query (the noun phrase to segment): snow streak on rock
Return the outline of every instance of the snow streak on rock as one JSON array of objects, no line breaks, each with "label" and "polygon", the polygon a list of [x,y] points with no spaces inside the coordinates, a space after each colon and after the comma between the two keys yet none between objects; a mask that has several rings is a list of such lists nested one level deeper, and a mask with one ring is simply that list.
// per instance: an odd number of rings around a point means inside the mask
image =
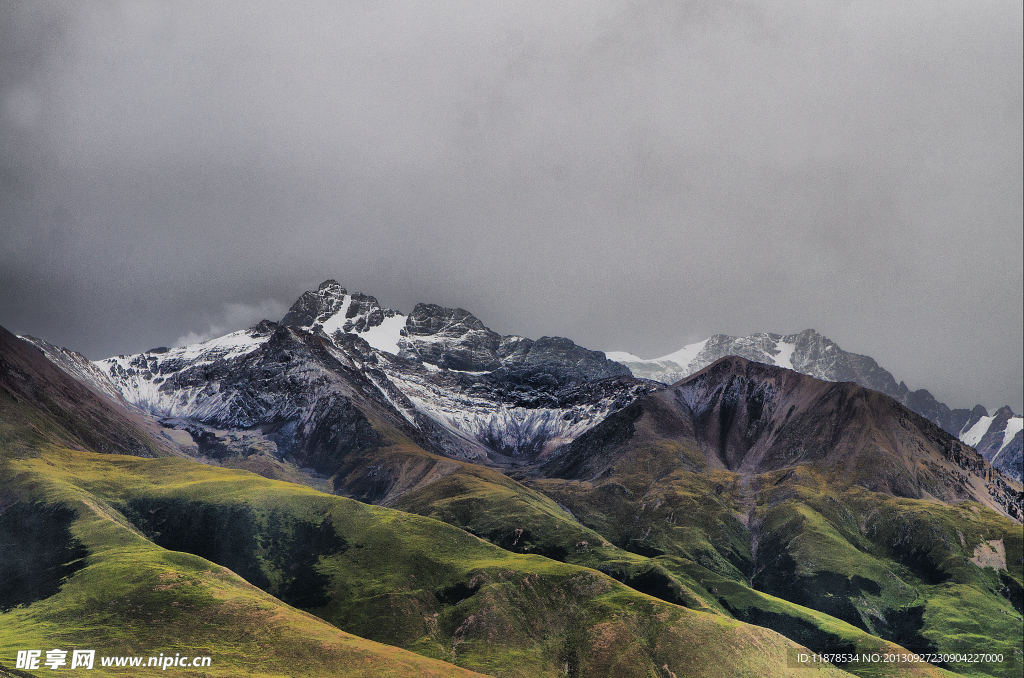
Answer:
[{"label": "snow streak on rock", "polygon": [[256,351],[271,335],[257,326],[197,344],[174,348],[159,348],[136,355],[118,356],[94,362],[96,367],[125,400],[156,416],[173,417],[193,417],[203,420],[216,418],[229,408],[236,394],[220,392],[218,382],[206,382],[187,384],[176,383],[175,378],[189,370],[226,363]]}]

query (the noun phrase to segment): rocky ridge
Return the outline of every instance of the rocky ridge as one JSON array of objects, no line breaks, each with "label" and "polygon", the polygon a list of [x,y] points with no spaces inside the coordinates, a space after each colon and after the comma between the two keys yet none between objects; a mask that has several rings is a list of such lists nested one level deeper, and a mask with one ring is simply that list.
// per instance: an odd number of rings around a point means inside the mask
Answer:
[{"label": "rocky ridge", "polygon": [[0,420],[5,423],[0,441],[6,443],[17,438],[19,429],[30,431],[29,439],[102,453],[125,454],[151,457],[171,455],[177,452],[176,445],[147,420],[99,390],[92,388],[82,375],[96,376],[94,372],[83,367],[77,359],[81,355],[65,351],[58,355],[64,364],[57,363],[38,345],[45,342],[22,340],[0,326]]},{"label": "rocky ridge", "polygon": [[116,400],[119,404],[131,406],[129,402],[123,398],[118,388],[97,365],[80,353],[64,348],[56,346],[36,337],[26,336],[17,337],[39,349],[49,360],[75,379]]},{"label": "rocky ridge", "polygon": [[[199,344],[100,360],[78,375],[100,388],[108,389],[177,430],[186,432],[205,455],[217,457],[239,447],[225,431],[246,431],[245,444],[326,474],[334,472],[345,453],[381,443],[365,436],[367,417],[386,416],[394,426],[426,447],[452,457],[503,464],[529,463],[572,439],[639,395],[657,388],[657,384],[632,378],[627,368],[561,337],[536,339],[496,334],[468,311],[420,303],[408,317],[381,306],[373,296],[351,293],[331,279],[299,298],[279,324],[270,321]],[[348,435],[325,434],[326,428],[350,428]]]},{"label": "rocky ridge", "polygon": [[[626,444],[650,444],[654,440],[696,442],[703,458],[697,465],[751,477],[807,465],[819,468],[837,483],[853,483],[872,491],[912,499],[936,498],[944,502],[978,501],[1019,520],[1024,516],[1024,493],[1001,478],[978,452],[884,394],[847,382],[831,382],[731,355],[664,390],[644,396],[559,450],[541,469],[541,475],[592,482],[605,476],[618,461]],[[641,418],[647,422],[649,440],[636,431]]]},{"label": "rocky ridge", "polygon": [[[721,358],[733,355],[764,364],[782,367],[826,381],[837,382],[851,382],[885,394],[967,443],[978,448],[985,458],[1012,477],[1020,481],[1024,474],[1019,451],[1021,442],[1013,443],[1013,437],[1003,440],[1006,428],[979,405],[973,409],[952,409],[939,401],[926,389],[911,390],[903,381],[899,382],[871,357],[844,351],[833,341],[812,329],[807,329],[799,333],[787,335],[760,333],[742,337],[715,335],[704,341],[688,345],[673,353],[656,359],[645,360],[631,354],[619,352],[608,353],[608,357],[629,367],[634,376],[655,380],[669,385],[698,372]],[[968,434],[980,419],[996,426],[991,436],[984,438],[988,430],[976,430],[969,438]],[[1010,420],[1024,421],[1020,416],[1002,407]],[[1020,430],[1020,423],[1010,422],[1010,431]]]},{"label": "rocky ridge", "polygon": [[[281,322],[311,331],[322,330],[338,342],[347,333],[365,338],[377,352],[381,369],[388,385],[378,377],[379,388],[396,390],[412,403],[412,411],[429,417],[456,436],[464,436],[484,446],[495,459],[532,460],[580,434],[611,411],[628,403],[637,394],[655,387],[631,378],[628,368],[606,359],[603,353],[582,348],[566,338],[542,337],[536,341],[516,335],[503,336],[487,328],[482,321],[466,310],[419,303],[407,317],[390,309],[382,309],[373,296],[347,294],[344,288],[329,279],[315,292],[304,293]],[[612,380],[596,390],[585,386],[603,380]],[[386,323],[390,318],[405,322],[400,328],[396,322]]]},{"label": "rocky ridge", "polygon": [[[632,376],[669,380],[686,371],[702,369],[724,354],[779,366],[831,382],[854,382],[888,395],[982,451],[984,458],[1016,480],[1021,476],[1021,419],[1005,408],[991,418],[981,407],[971,412],[948,409],[924,390],[912,392],[869,357],[848,353],[812,329],[793,335],[762,334],[739,338],[718,335],[656,361],[642,361],[634,356],[591,351],[561,337],[528,338],[495,333],[468,310],[421,303],[407,316],[381,306],[373,295],[351,294],[335,280],[329,280],[301,295],[279,324],[270,321],[196,345],[165,348],[90,363],[81,356],[30,338],[51,360],[85,383],[163,421],[177,432],[179,443],[217,458],[231,450],[260,449],[273,457],[305,463],[324,454],[335,460],[310,466],[325,474],[342,453],[322,451],[323,445],[360,448],[360,435],[350,438],[317,435],[318,418],[340,416],[330,397],[354,402],[352,394],[374,390],[373,405],[355,405],[353,410],[382,408],[412,437],[446,456],[507,465],[529,464],[544,459],[638,397],[660,388],[655,381]],[[288,341],[287,359],[279,355]]]}]

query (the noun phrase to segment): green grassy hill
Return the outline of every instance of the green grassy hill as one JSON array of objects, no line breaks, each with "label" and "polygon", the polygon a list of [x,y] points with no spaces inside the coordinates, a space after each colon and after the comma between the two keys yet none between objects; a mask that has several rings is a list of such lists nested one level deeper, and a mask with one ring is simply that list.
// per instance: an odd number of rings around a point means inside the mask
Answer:
[{"label": "green grassy hill", "polygon": [[[317,492],[309,488],[179,459],[152,460],[50,448],[34,456],[5,459],[2,469],[4,516],[38,515],[53,539],[27,538],[4,552],[3,564],[57,549],[55,542],[74,544],[71,561],[52,572],[58,590],[41,590],[39,599],[13,601],[0,616],[0,662],[9,668],[18,649],[91,648],[109,655],[183,652],[214,657],[213,675],[456,675],[462,667],[496,676],[623,675],[788,675],[786,652],[795,645],[772,631],[714,614],[686,609],[637,592],[597,571],[530,555],[514,554],[438,521]],[[409,649],[416,654],[382,646],[378,642]],[[5,539],[19,534],[8,526]]]}]

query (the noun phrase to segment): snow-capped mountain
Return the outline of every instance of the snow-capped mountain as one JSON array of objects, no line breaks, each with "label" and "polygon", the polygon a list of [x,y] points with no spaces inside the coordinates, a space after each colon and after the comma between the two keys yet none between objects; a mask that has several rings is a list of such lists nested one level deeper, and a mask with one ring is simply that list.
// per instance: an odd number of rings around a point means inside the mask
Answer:
[{"label": "snow-capped mountain", "polygon": [[628,367],[635,376],[671,384],[698,372],[721,358],[733,355],[757,362],[787,368],[825,381],[850,382],[884,393],[977,449],[998,468],[1019,480],[1022,476],[1020,443],[1021,417],[1004,408],[991,418],[980,404],[974,410],[949,408],[924,389],[912,391],[870,357],[842,350],[836,343],[811,328],[799,333],[787,335],[762,333],[741,337],[716,335],[661,357],[647,360],[626,352],[607,352],[607,357]]},{"label": "snow-capped mountain", "polygon": [[203,420],[218,419],[248,425],[246,420],[228,416],[232,403],[240,395],[212,387],[223,382],[190,378],[198,373],[209,376],[216,374],[225,366],[236,363],[261,347],[272,336],[272,328],[264,324],[197,344],[173,348],[160,347],[140,354],[115,357],[95,362],[105,379],[112,383],[125,400],[149,413],[164,417],[193,417]]},{"label": "snow-capped mountain", "polygon": [[[316,292],[305,292],[283,319],[282,324],[325,333],[339,341],[346,332],[364,339],[381,354],[379,363],[390,384],[412,402],[417,412],[425,414],[457,435],[471,437],[495,454],[512,458],[533,458],[578,435],[612,410],[627,403],[635,392],[651,389],[629,378],[629,371],[597,352],[578,347],[568,339],[544,337],[536,341],[515,335],[503,336],[490,330],[469,311],[419,303],[408,317],[380,306],[374,296],[351,295],[334,280],[325,281]],[[621,378],[605,389],[581,388],[584,384],[616,377]]]},{"label": "snow-capped mountain", "polygon": [[[270,321],[205,342],[91,362],[80,355],[25,336],[68,373],[93,388],[158,419],[203,454],[215,457],[255,449],[311,467],[312,461],[352,445],[366,444],[367,417],[384,416],[426,448],[453,457],[514,464],[533,462],[580,435],[639,396],[659,388],[652,382],[673,383],[729,355],[789,369],[830,382],[853,382],[888,395],[979,450],[995,466],[1018,480],[1021,476],[1022,418],[1003,408],[991,417],[980,405],[972,410],[951,410],[925,390],[912,391],[869,357],[850,353],[811,329],[790,336],[766,333],[740,337],[717,335],[657,359],[645,360],[631,354],[594,352],[561,337],[535,339],[494,333],[469,311],[419,303],[409,315],[381,307],[374,296],[350,293],[333,279],[301,295],[279,324]],[[346,435],[328,430],[340,422],[351,429]],[[316,468],[329,474],[331,464],[321,459]]]},{"label": "snow-capped mountain", "polygon": [[609,358],[628,366],[634,375],[670,384],[693,374],[723,357],[733,355],[757,362],[787,368],[822,380],[835,382],[852,381],[862,386],[885,393],[902,401],[899,395],[910,393],[905,385],[897,383],[894,377],[870,357],[844,351],[834,342],[811,329],[795,334],[785,335],[763,333],[742,337],[716,335],[660,358],[645,360],[627,353],[611,352],[607,354]]},{"label": "snow-capped mountain", "polygon": [[[280,457],[291,454],[300,460],[322,454],[325,439],[335,448],[351,443],[318,430],[341,421],[358,430],[363,419],[385,410],[398,426],[429,448],[450,456],[506,463],[533,460],[581,434],[608,414],[657,386],[631,377],[628,369],[564,338],[544,337],[538,340],[496,334],[468,311],[420,303],[409,316],[381,307],[373,296],[351,293],[331,279],[301,296],[280,323],[267,322],[199,344],[106,359],[93,363],[98,374],[85,370],[83,376],[100,387],[113,389],[128,402],[191,434],[199,446],[216,455],[233,446],[224,431],[248,431],[236,448],[259,445]],[[337,412],[340,401],[351,402],[363,415]],[[330,473],[329,464],[318,464],[318,471]]]},{"label": "snow-capped mountain", "polygon": [[1024,417],[1014,414],[1009,407],[1002,407],[990,417],[984,407],[978,405],[972,410],[970,418],[960,431],[958,436],[962,441],[978,450],[994,467],[999,468],[1015,479],[1021,480],[1021,469],[1024,463]]},{"label": "snow-capped mountain", "polygon": [[894,378],[869,357],[845,352],[833,342],[811,328],[798,334],[784,335],[763,333],[742,337],[715,335],[703,341],[685,346],[676,352],[651,360],[644,360],[627,353],[607,353],[609,358],[627,365],[635,375],[670,384],[693,374],[723,357],[733,355],[757,362],[786,368],[827,381],[858,381],[862,386],[883,392],[899,390]]},{"label": "snow-capped mountain", "polygon": [[321,284],[317,291],[304,292],[281,321],[282,325],[300,327],[310,330],[319,330],[330,336],[337,332],[357,334],[375,349],[395,354],[399,352],[398,344],[406,323],[406,316],[393,310],[382,308],[373,296],[361,294],[348,294],[347,290],[334,280],[328,280]]}]

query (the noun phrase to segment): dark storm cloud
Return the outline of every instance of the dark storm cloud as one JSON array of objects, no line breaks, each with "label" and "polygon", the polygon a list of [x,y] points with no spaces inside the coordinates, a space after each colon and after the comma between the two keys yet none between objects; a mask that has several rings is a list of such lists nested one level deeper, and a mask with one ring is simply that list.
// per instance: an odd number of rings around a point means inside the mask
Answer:
[{"label": "dark storm cloud", "polygon": [[657,356],[714,333],[791,332],[813,326],[848,350],[869,354],[912,387],[927,387],[951,405],[1022,406],[1024,323],[1022,279],[1022,23],[1020,2],[645,2],[377,3],[0,2],[0,324],[99,357],[209,336],[275,313],[327,276],[407,313],[418,300],[468,308],[499,332],[567,336],[588,347]]}]

